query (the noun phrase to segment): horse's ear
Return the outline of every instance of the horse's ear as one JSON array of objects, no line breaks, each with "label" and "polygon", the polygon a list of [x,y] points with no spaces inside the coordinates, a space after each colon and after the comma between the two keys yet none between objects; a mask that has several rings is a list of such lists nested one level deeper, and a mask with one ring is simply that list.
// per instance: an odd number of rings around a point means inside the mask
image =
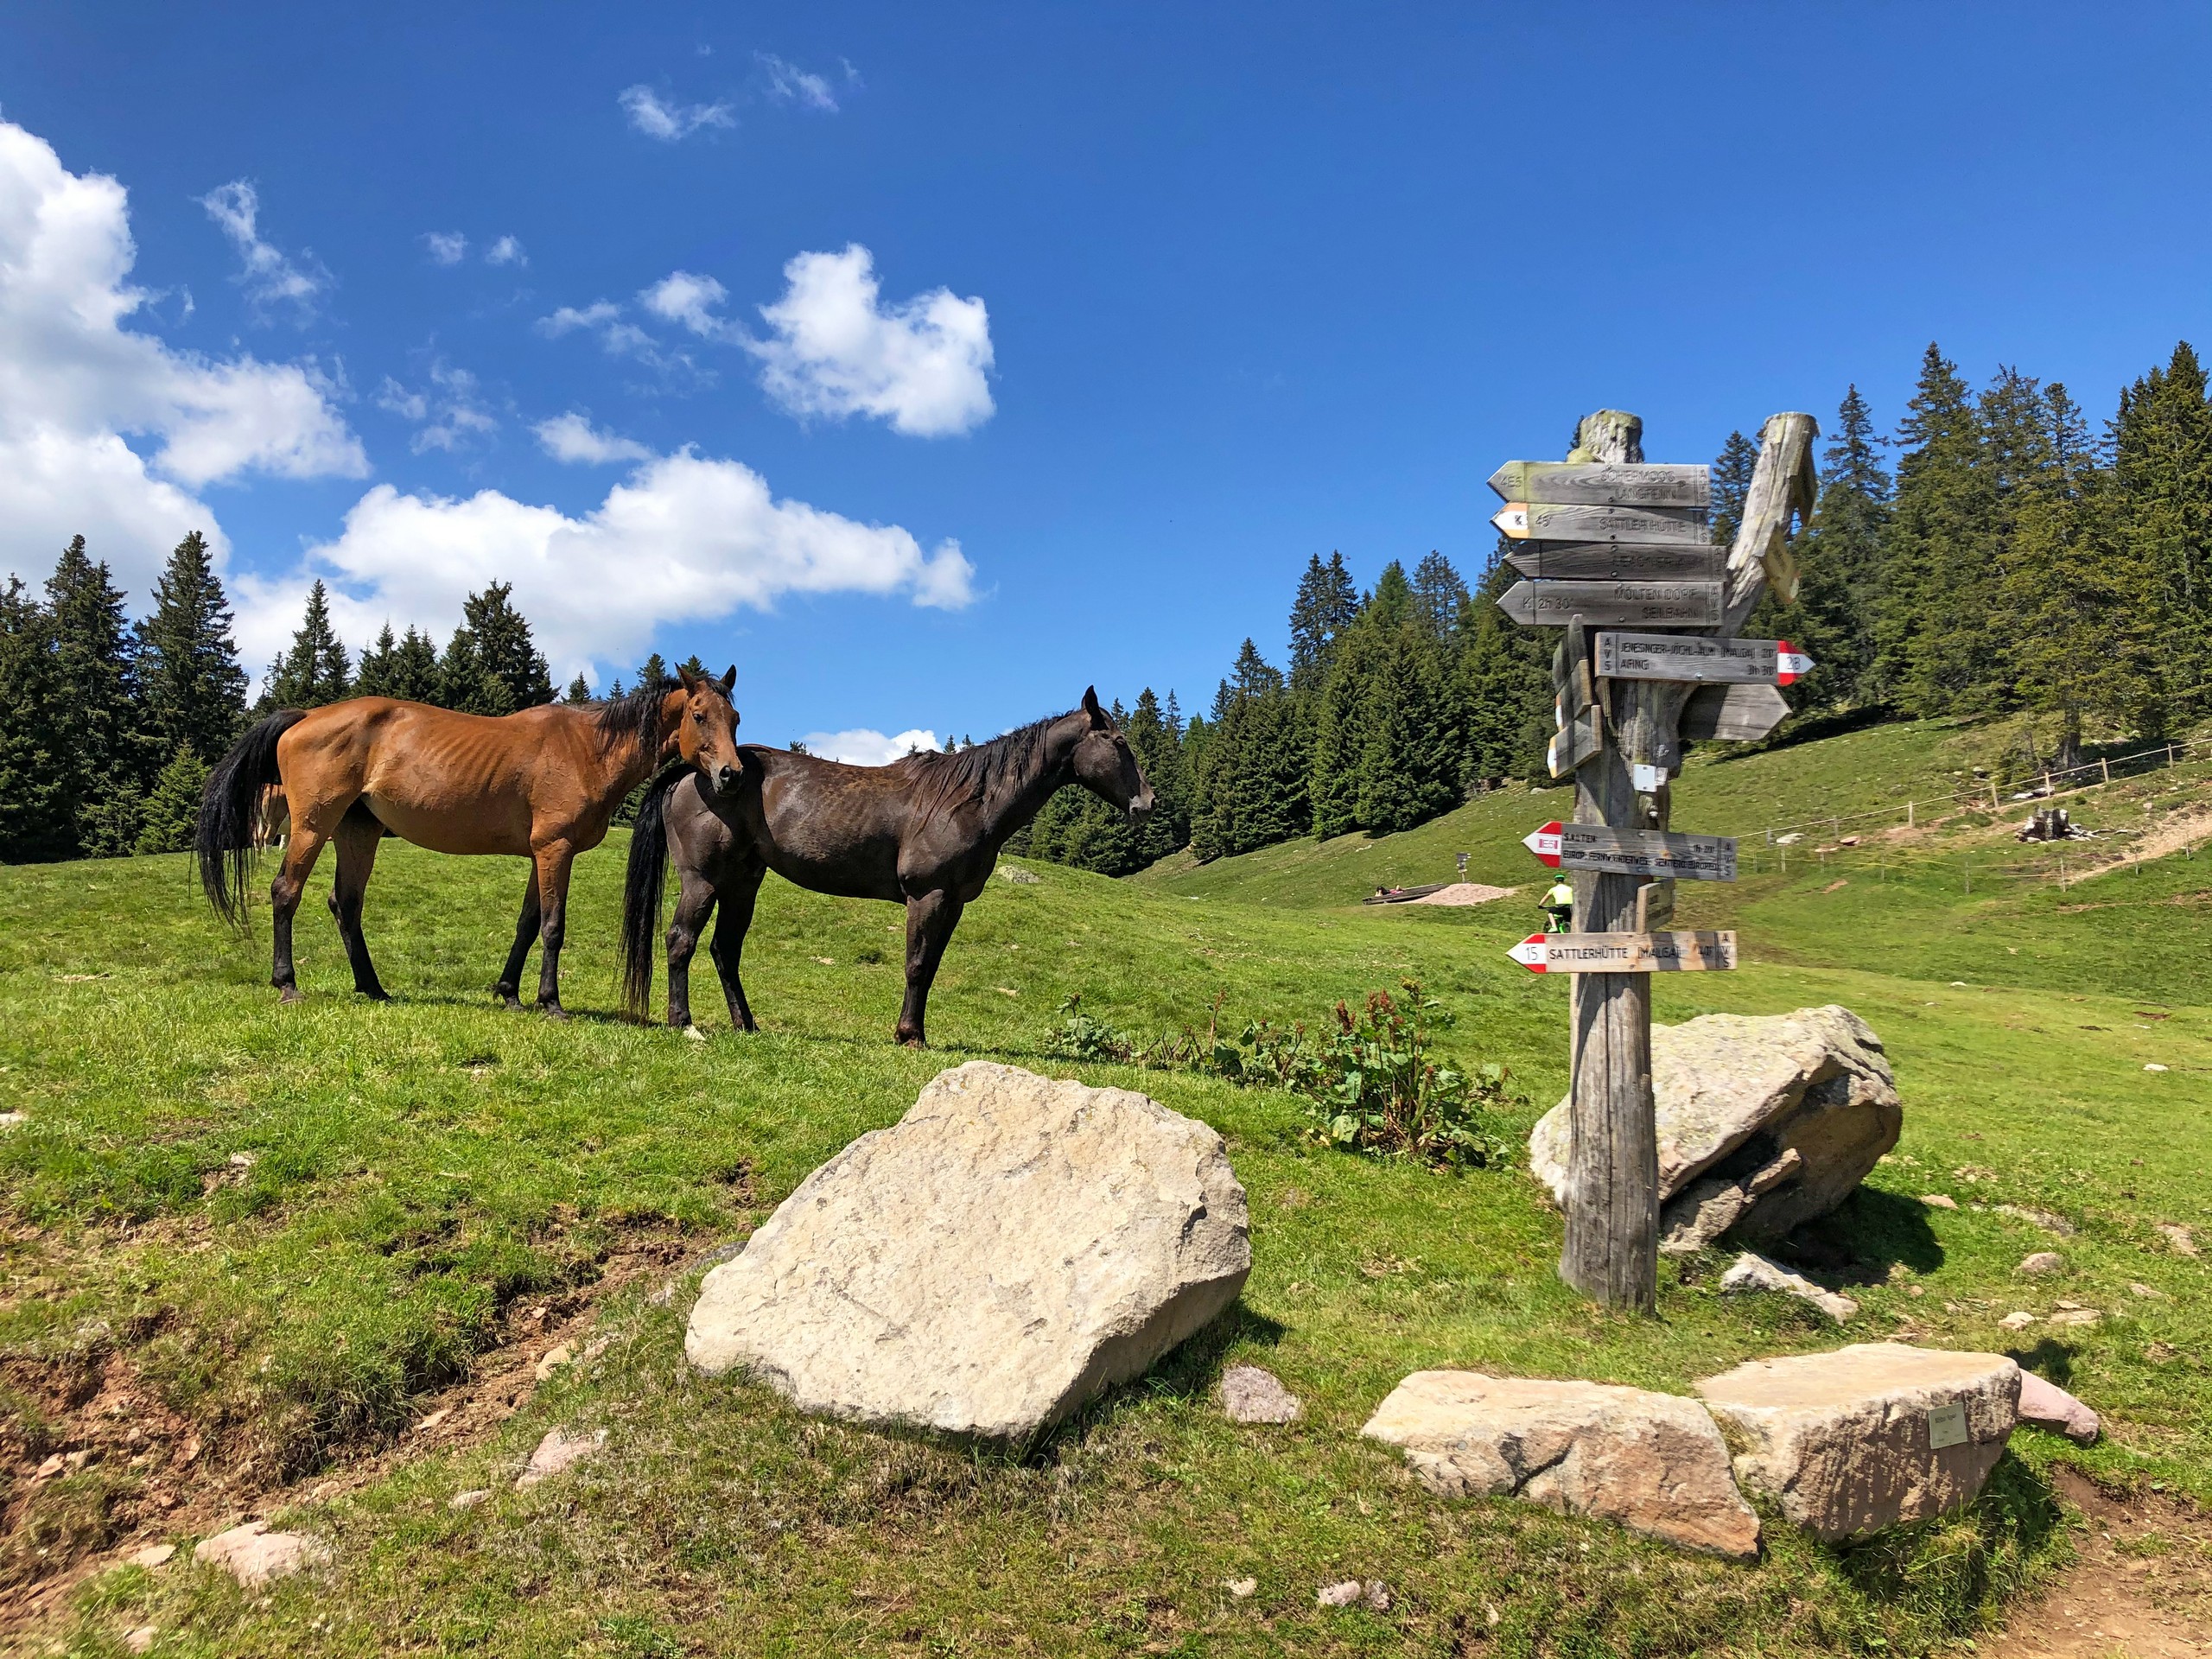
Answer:
[{"label": "horse's ear", "polygon": [[1082,701],[1082,709],[1090,719],[1094,726],[1103,724],[1104,717],[1096,695],[1095,686],[1087,687]]},{"label": "horse's ear", "polygon": [[688,693],[696,689],[700,678],[687,665],[679,664],[677,671],[679,681],[683,690]]},{"label": "horse's ear", "polygon": [[733,663],[720,681],[720,688],[726,701],[734,690],[736,671]]}]

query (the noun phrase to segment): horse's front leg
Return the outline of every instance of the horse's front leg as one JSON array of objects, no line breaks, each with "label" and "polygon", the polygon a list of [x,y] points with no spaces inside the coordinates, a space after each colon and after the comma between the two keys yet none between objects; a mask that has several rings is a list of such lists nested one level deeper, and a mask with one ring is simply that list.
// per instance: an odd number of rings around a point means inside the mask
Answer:
[{"label": "horse's front leg", "polygon": [[505,1007],[518,1011],[521,1007],[518,993],[521,977],[531,947],[539,931],[541,923],[541,906],[538,873],[534,861],[525,873],[525,888],[509,957],[493,991]]},{"label": "horse's front leg", "polygon": [[679,871],[681,888],[666,936],[668,979],[667,1006],[668,1024],[671,1029],[686,1029],[693,1024],[689,990],[689,969],[699,938],[718,899],[715,886],[708,879]]},{"label": "horse's front leg", "polygon": [[541,971],[537,1005],[540,1012],[555,1020],[569,1018],[560,1002],[558,990],[559,957],[564,937],[566,898],[575,853],[572,844],[564,841],[534,849],[541,918],[540,923]]},{"label": "horse's front leg", "polygon": [[753,915],[759,889],[766,871],[765,864],[756,861],[724,883],[710,950],[724,993],[734,1028],[749,1033],[758,1029],[741,983],[740,964],[743,944]]},{"label": "horse's front leg", "polygon": [[913,1047],[926,1047],[925,1019],[927,998],[944,953],[963,907],[957,895],[947,889],[939,889],[907,899],[906,988],[901,1012],[894,1033],[894,1041]]}]

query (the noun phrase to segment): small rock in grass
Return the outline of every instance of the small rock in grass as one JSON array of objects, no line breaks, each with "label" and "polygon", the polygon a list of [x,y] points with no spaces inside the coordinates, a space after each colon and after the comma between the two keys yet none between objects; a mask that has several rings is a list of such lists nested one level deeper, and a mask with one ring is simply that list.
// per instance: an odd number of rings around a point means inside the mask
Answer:
[{"label": "small rock in grass", "polygon": [[608,1433],[604,1428],[590,1433],[573,1436],[559,1427],[549,1430],[537,1446],[524,1471],[516,1481],[516,1490],[526,1490],[597,1454],[604,1447]]},{"label": "small rock in grass", "polygon": [[2028,1223],[2044,1230],[2063,1236],[2071,1236],[2075,1231],[2074,1225],[2064,1218],[2049,1211],[2004,1204],[1993,1206],[1993,1212]]},{"label": "small rock in grass", "polygon": [[1249,1599],[1257,1593],[1258,1583],[1255,1578],[1247,1577],[1224,1582],[1224,1587],[1235,1599]]},{"label": "small rock in grass", "polygon": [[2002,1329],[2017,1332],[2037,1322],[2037,1316],[2024,1310],[2010,1313],[1997,1322]]},{"label": "small rock in grass", "polygon": [[319,1540],[302,1534],[269,1531],[267,1522],[256,1520],[203,1540],[194,1548],[194,1560],[227,1571],[243,1588],[256,1588],[271,1580],[329,1560],[330,1548]]},{"label": "small rock in grass", "polygon": [[1240,1365],[1230,1368],[1222,1377],[1221,1392],[1224,1413],[1232,1421],[1249,1424],[1286,1424],[1297,1420],[1302,1413],[1301,1404],[1271,1372],[1255,1366]]},{"label": "small rock in grass", "polygon": [[10,1129],[19,1126],[27,1121],[27,1115],[20,1111],[11,1110],[0,1113],[0,1130]]},{"label": "small rock in grass", "polygon": [[688,1040],[701,1042],[708,1040],[705,1033],[694,1025],[685,1027],[683,1034]]},{"label": "small rock in grass", "polygon": [[2145,1063],[2142,1069],[2147,1072],[2165,1072],[2170,1069],[2167,1065],[2155,1063]]},{"label": "small rock in grass", "polygon": [[2058,1253],[2050,1251],[2037,1251],[2031,1254],[2022,1260],[2015,1271],[2031,1276],[2044,1276],[2063,1272],[2065,1267],[2064,1260]]},{"label": "small rock in grass", "polygon": [[1370,1580],[1365,1584],[1362,1599],[1368,1607],[1377,1611],[1387,1611],[1392,1605],[1392,1597],[1385,1583],[1380,1580]]},{"label": "small rock in grass", "polygon": [[2073,1395],[2024,1368],[2018,1411],[2022,1421],[2062,1433],[2080,1445],[2094,1445],[2101,1432],[2099,1415]]},{"label": "small rock in grass", "polygon": [[1010,883],[1017,885],[1033,885],[1040,883],[1040,878],[1027,870],[1010,866],[999,868],[998,873],[1001,877]]},{"label": "small rock in grass", "polygon": [[126,1651],[134,1655],[142,1655],[149,1651],[158,1636],[158,1628],[151,1625],[143,1625],[127,1630],[121,1638],[122,1643]]},{"label": "small rock in grass", "polygon": [[67,1461],[61,1454],[55,1453],[50,1455],[39,1465],[33,1473],[33,1481],[41,1481],[55,1478],[62,1474],[67,1467]]},{"label": "small rock in grass", "polygon": [[2190,1228],[2185,1225],[2171,1224],[2158,1224],[2157,1230],[2177,1252],[2183,1255],[2194,1257],[2199,1253]]},{"label": "small rock in grass", "polygon": [[1741,1253],[1719,1281],[1723,1294],[1766,1290],[1790,1295],[1820,1310],[1840,1323],[1847,1320],[1859,1310],[1854,1300],[1824,1288],[1754,1252]]},{"label": "small rock in grass", "polygon": [[163,1542],[146,1546],[133,1553],[128,1559],[130,1565],[148,1569],[158,1567],[174,1557],[176,1547],[174,1543]]},{"label": "small rock in grass", "polygon": [[2147,1285],[2132,1281],[2126,1286],[2131,1294],[2139,1298],[2164,1300],[2164,1294]]},{"label": "small rock in grass", "polygon": [[414,1425],[412,1432],[422,1433],[433,1430],[452,1415],[453,1408],[446,1407],[428,1414]]},{"label": "small rock in grass", "polygon": [[1321,1606],[1337,1608],[1351,1606],[1361,1599],[1364,1591],[1362,1581],[1355,1579],[1322,1586],[1317,1593],[1317,1604]]},{"label": "small rock in grass", "polygon": [[1947,1195],[1940,1194],[1923,1194],[1919,1201],[1926,1206],[1955,1211],[1959,1206],[1955,1199]]},{"label": "small rock in grass", "polygon": [[2101,1311],[2089,1308],[2075,1307],[2060,1309],[2050,1315],[2049,1322],[2055,1325],[2066,1326],[2083,1326],[2099,1323],[2102,1317]]},{"label": "small rock in grass", "polygon": [[466,1511],[480,1503],[491,1496],[489,1489],[471,1489],[456,1493],[448,1500],[447,1507],[451,1510]]},{"label": "small rock in grass", "polygon": [[559,1368],[570,1363],[574,1356],[569,1344],[563,1343],[548,1351],[538,1361],[533,1370],[537,1381],[544,1382]]}]

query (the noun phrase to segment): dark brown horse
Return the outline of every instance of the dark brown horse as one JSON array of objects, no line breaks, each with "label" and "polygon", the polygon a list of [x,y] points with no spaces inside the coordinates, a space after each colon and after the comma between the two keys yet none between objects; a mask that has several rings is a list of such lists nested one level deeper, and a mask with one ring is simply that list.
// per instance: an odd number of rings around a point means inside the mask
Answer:
[{"label": "dark brown horse", "polygon": [[647,1013],[667,852],[672,847],[681,891],[666,939],[670,975],[668,1018],[671,1027],[690,1025],[688,965],[710,913],[721,906],[710,948],[735,1027],[757,1029],[740,979],[740,956],[765,871],[772,869],[799,887],[834,895],[903,902],[906,910],[906,995],[893,1036],[900,1044],[924,1045],[926,997],[963,907],[983,892],[1001,846],[1061,787],[1075,782],[1138,819],[1151,813],[1154,794],[1125,739],[1089,689],[1079,709],[956,753],[912,754],[882,767],[855,766],[782,750],[741,746],[742,779],[717,796],[683,777],[650,792],[634,828],[626,886],[622,945],[625,997],[633,1014]]},{"label": "dark brown horse", "polygon": [[512,1008],[533,937],[543,944],[537,1007],[559,1019],[558,968],[571,863],[602,840],[620,804],[664,761],[710,789],[734,785],[738,775],[733,669],[720,681],[683,671],[680,685],[652,684],[613,702],[590,706],[545,705],[495,719],[382,697],[359,697],[306,711],[282,710],[252,727],[213,772],[204,792],[194,843],[204,888],[219,914],[243,929],[248,863],[267,823],[267,790],[276,784],[290,823],[281,868],[272,884],[273,982],[287,1002],[298,1000],[291,939],[294,911],[324,842],[334,841],[338,868],[330,901],[360,995],[385,999],[361,929],[362,902],[381,838],[390,834],[442,853],[525,855],[532,864],[509,959],[494,992]]}]

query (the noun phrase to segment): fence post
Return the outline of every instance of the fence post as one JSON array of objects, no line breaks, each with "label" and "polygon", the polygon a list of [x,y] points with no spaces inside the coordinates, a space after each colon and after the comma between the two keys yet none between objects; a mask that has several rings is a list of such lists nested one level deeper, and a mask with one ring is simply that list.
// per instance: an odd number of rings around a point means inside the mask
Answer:
[{"label": "fence post", "polygon": [[[1999,810],[1998,789],[1993,779],[1989,783],[1992,811]],[[2048,791],[2048,777],[2046,773],[2046,794]]]},{"label": "fence post", "polygon": [[1907,825],[1909,829],[1915,827],[1915,803],[1908,801],[1908,816]]},{"label": "fence post", "polygon": [[2101,757],[2101,763],[2103,772],[2103,782],[2108,785],[2110,780],[2109,759],[2106,757]]}]

